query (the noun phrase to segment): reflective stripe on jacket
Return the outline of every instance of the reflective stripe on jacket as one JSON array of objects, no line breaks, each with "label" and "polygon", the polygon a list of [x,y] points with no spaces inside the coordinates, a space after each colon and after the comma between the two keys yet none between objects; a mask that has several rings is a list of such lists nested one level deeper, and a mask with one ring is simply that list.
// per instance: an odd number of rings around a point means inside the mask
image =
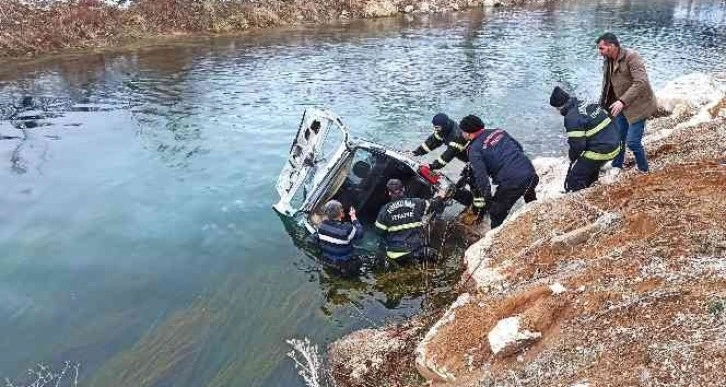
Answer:
[{"label": "reflective stripe on jacket", "polygon": [[443,202],[439,199],[428,200],[417,198],[400,198],[387,203],[379,212],[375,225],[378,232],[385,236],[386,250],[389,257],[394,259],[415,251],[426,246],[426,236],[423,229],[423,219],[426,214],[432,211],[436,211],[443,206]]},{"label": "reflective stripe on jacket", "polygon": [[571,98],[567,105],[561,110],[564,115],[564,123],[569,145],[569,160],[573,161],[582,156],[592,160],[601,161],[611,160],[616,157],[620,149],[620,135],[616,123],[599,104],[590,104]]},{"label": "reflective stripe on jacket", "polygon": [[357,220],[350,223],[332,220],[324,220],[319,226],[317,231],[313,237],[315,241],[321,248],[323,257],[332,261],[349,260],[353,255],[354,248],[353,242],[363,237],[363,229],[361,223]]},{"label": "reflective stripe on jacket", "polygon": [[466,148],[468,141],[464,138],[460,129],[457,123],[450,119],[448,123],[441,131],[436,131],[429,136],[420,146],[426,153],[430,152],[442,145],[445,144],[446,148],[442,154],[431,164],[434,169],[441,168],[448,164],[455,157],[464,162],[468,162],[468,157],[466,153]]}]

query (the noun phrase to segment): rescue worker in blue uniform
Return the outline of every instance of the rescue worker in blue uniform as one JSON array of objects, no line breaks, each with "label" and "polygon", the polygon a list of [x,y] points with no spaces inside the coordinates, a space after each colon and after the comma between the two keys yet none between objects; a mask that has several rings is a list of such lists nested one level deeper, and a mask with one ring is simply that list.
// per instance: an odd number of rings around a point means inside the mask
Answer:
[{"label": "rescue worker in blue uniform", "polygon": [[614,159],[622,149],[620,133],[614,120],[612,120],[607,111],[598,104],[589,104],[572,97],[557,85],[550,96],[550,105],[558,109],[564,117],[564,124],[568,141],[570,166],[565,181],[565,191],[572,192],[589,187],[597,181],[600,168],[607,162]]},{"label": "rescue worker in blue uniform", "polygon": [[[488,213],[491,220],[491,229],[495,228],[502,224],[511,209],[519,198],[523,196],[526,203],[536,200],[535,188],[539,182],[539,178],[529,158],[524,154],[522,146],[503,129],[486,129],[481,119],[473,114],[462,118],[459,126],[464,133],[464,137],[469,140],[468,155],[477,189],[473,201],[473,207],[479,214],[479,218]],[[491,195],[491,188],[490,177],[497,186],[495,194]]]},{"label": "rescue worker in blue uniform", "polygon": [[444,113],[438,113],[433,117],[432,122],[434,130],[432,134],[420,145],[412,152],[416,156],[420,156],[430,152],[442,145],[446,145],[445,151],[433,162],[428,166],[433,170],[441,169],[449,163],[455,157],[464,162],[468,162],[466,151],[467,141],[462,135],[462,133],[457,124]]},{"label": "rescue worker in blue uniform", "polygon": [[342,204],[336,200],[331,200],[324,205],[323,212],[326,218],[322,221],[318,228],[317,232],[313,234],[312,241],[320,247],[322,252],[322,260],[325,265],[334,269],[344,276],[355,276],[359,273],[362,263],[360,257],[354,255],[354,249],[353,242],[361,239],[364,233],[362,225],[357,219],[355,208],[351,207],[349,211],[351,222],[343,222],[344,213]]},{"label": "rescue worker in blue uniform", "polygon": [[418,198],[410,198],[405,196],[405,187],[399,179],[390,179],[386,185],[391,201],[382,207],[375,222],[376,230],[385,237],[385,247],[387,259],[397,263],[404,263],[412,260],[423,261],[435,260],[436,251],[428,246],[428,236],[424,229],[424,216],[432,212],[440,212],[444,206],[444,192],[438,192],[433,199],[429,200]]}]

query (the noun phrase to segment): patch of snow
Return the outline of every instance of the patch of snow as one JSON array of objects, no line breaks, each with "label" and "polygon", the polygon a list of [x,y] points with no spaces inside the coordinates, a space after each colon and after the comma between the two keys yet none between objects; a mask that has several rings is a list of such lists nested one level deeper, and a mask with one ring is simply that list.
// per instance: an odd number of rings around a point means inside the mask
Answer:
[{"label": "patch of snow", "polygon": [[675,79],[669,82],[660,90],[656,94],[659,104],[668,111],[672,112],[670,117],[664,118],[683,117],[687,120],[674,126],[669,125],[659,126],[659,118],[651,121],[652,125],[648,125],[649,130],[644,137],[644,143],[648,143],[668,137],[677,130],[687,128],[707,122],[713,119],[709,111],[726,97],[726,76],[719,74],[693,73]]},{"label": "patch of snow", "polygon": [[549,287],[553,294],[558,295],[563,293],[567,291],[567,290],[561,283],[557,282],[555,283],[550,285]]},{"label": "patch of snow", "polygon": [[533,332],[526,330],[520,330],[521,324],[521,318],[518,316],[514,316],[498,321],[494,328],[488,333],[488,339],[491,349],[494,354],[498,353],[508,346],[515,344],[519,341],[534,339],[541,337],[541,333],[537,332]]},{"label": "patch of snow", "polygon": [[538,200],[544,200],[559,197],[564,195],[564,183],[567,173],[569,165],[569,161],[564,157],[537,157],[532,162],[541,180],[536,188]]}]

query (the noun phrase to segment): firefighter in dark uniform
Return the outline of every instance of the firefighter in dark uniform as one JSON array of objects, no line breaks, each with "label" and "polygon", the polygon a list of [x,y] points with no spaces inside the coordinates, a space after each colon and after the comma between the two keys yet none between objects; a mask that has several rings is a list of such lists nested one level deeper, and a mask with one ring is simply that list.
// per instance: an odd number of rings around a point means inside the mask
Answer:
[{"label": "firefighter in dark uniform", "polygon": [[336,200],[331,200],[324,205],[323,212],[326,218],[321,222],[316,233],[312,237],[313,242],[321,248],[322,252],[322,260],[325,265],[335,270],[344,276],[357,276],[362,265],[360,257],[354,255],[354,249],[353,242],[362,238],[363,234],[363,228],[361,224],[357,219],[355,210],[352,206],[349,211],[351,222],[343,222],[344,213],[342,204]]},{"label": "firefighter in dark uniform", "polygon": [[405,196],[405,189],[401,181],[397,179],[390,179],[386,185],[391,201],[381,208],[375,223],[376,230],[385,237],[385,243],[386,255],[388,259],[397,263],[402,263],[414,260],[421,261],[434,260],[436,256],[436,251],[428,246],[428,236],[424,230],[424,216],[432,212],[440,212],[444,206],[444,192],[438,192],[434,198],[430,200],[418,198],[410,198]]},{"label": "firefighter in dark uniform", "polygon": [[[416,156],[424,155],[445,144],[447,149],[434,161],[429,166],[430,170],[435,170],[443,168],[456,157],[456,158],[465,163],[468,163],[468,157],[466,149],[468,145],[468,140],[464,138],[458,124],[443,113],[438,113],[433,117],[432,122],[434,130],[432,134],[420,145],[411,153]],[[472,204],[472,193],[464,187],[470,182],[470,169],[465,167],[461,173],[461,177],[454,193],[453,199],[467,207]]]},{"label": "firefighter in dark uniform", "polygon": [[446,150],[432,163],[429,166],[432,170],[441,169],[449,163],[455,157],[464,162],[468,162],[466,151],[467,140],[463,138],[462,133],[455,121],[451,120],[445,113],[438,113],[433,117],[432,122],[435,131],[419,146],[412,152],[416,156],[420,156],[430,152],[442,145],[446,145]]},{"label": "firefighter in dark uniform", "polygon": [[616,125],[607,112],[597,104],[588,104],[572,97],[558,86],[554,88],[550,98],[550,105],[558,109],[564,117],[564,125],[568,140],[570,165],[565,182],[565,191],[570,192],[577,191],[591,186],[598,179],[600,168],[607,162],[614,159],[621,151],[620,133]]},{"label": "firefighter in dark uniform", "polygon": [[[479,212],[479,218],[488,213],[491,219],[491,228],[493,229],[501,225],[511,209],[519,198],[523,196],[526,203],[536,200],[535,188],[539,182],[539,178],[529,158],[524,154],[522,146],[503,129],[486,129],[481,119],[474,115],[469,115],[460,121],[460,127],[469,141],[468,154],[477,189],[473,201],[473,207]],[[497,186],[496,193],[492,197],[491,190],[490,177]]]}]

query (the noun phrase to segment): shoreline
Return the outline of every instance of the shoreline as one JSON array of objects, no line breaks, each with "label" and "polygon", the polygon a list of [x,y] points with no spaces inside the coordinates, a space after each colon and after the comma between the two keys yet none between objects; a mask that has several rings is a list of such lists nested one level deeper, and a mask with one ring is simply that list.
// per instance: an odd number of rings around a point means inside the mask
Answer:
[{"label": "shoreline", "polygon": [[[719,334],[726,334],[726,293],[722,290],[726,284],[726,227],[717,225],[726,215],[726,150],[726,74],[692,74],[673,80],[655,94],[671,115],[649,120],[644,143],[654,169],[648,174],[634,173],[632,154],[625,159],[631,169],[617,176],[603,175],[595,186],[571,195],[558,192],[566,171],[565,158],[535,159],[542,180],[537,192],[541,199],[520,208],[499,228],[468,248],[462,260],[464,267],[457,300],[427,324],[418,317],[388,330],[366,330],[352,333],[331,344],[328,352],[334,375],[346,375],[335,380],[342,386],[378,385],[377,380],[402,381],[386,364],[393,363],[409,375],[415,368],[426,381],[433,384],[510,386],[551,384],[589,386],[637,382],[638,374],[654,383],[669,380],[673,385],[686,384],[668,379],[672,373],[684,366],[693,379],[707,384],[723,380],[724,374],[688,357],[661,370],[650,366],[646,359],[663,355],[654,347],[677,341],[684,331],[691,330],[691,343],[699,343],[703,358],[726,352],[726,342],[718,341]],[[379,359],[379,363],[357,363],[339,348],[360,348],[355,358]],[[416,334],[401,336],[402,327],[416,326]],[[404,341],[393,348],[382,345],[393,337]],[[647,323],[632,319],[633,310],[648,317]],[[694,306],[681,306],[679,297],[686,297]],[[689,208],[684,216],[672,202]],[[636,341],[621,332],[637,332]],[[678,320],[681,313],[688,313],[689,320]],[[620,366],[633,372],[625,377]],[[635,356],[618,348],[629,348]]]},{"label": "shoreline", "polygon": [[[381,18],[404,14],[426,14],[457,11],[479,7],[486,8],[510,7],[531,4],[543,4],[560,0],[358,0],[351,1],[331,0],[319,2],[273,0],[267,4],[253,2],[212,0],[201,2],[190,0],[138,0],[125,7],[118,7],[96,0],[51,1],[46,7],[29,5],[19,0],[8,0],[0,4],[0,32],[0,57],[0,61],[6,64],[20,61],[39,60],[65,54],[83,54],[103,52],[185,38],[205,38],[221,36],[243,36],[248,33],[259,33],[271,28],[288,27],[310,24]],[[28,26],[27,19],[37,20],[32,27]]]}]

